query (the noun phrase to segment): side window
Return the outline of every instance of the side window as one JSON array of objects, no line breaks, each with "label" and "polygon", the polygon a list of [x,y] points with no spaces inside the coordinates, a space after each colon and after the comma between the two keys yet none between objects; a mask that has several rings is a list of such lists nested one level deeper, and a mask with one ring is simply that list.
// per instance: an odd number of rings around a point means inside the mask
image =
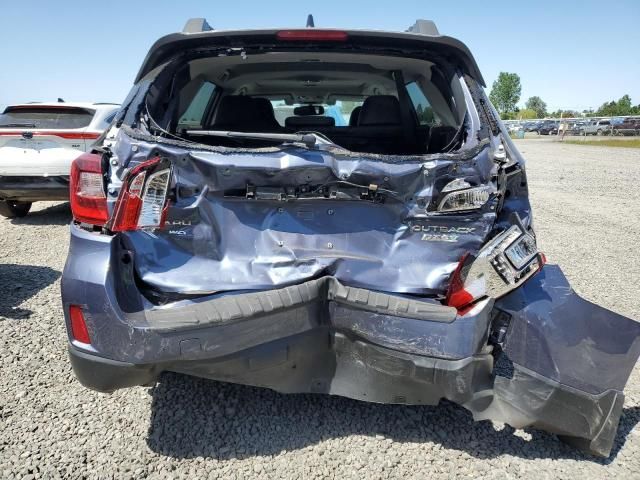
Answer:
[{"label": "side window", "polygon": [[180,128],[198,128],[202,127],[203,118],[206,108],[215,92],[216,86],[212,83],[208,82],[204,82],[201,86],[179,121],[177,127]]},{"label": "side window", "polygon": [[407,91],[415,109],[418,120],[420,125],[427,125],[432,126],[441,124],[435,115],[432,107],[421,89],[416,82],[411,82],[406,85]]}]

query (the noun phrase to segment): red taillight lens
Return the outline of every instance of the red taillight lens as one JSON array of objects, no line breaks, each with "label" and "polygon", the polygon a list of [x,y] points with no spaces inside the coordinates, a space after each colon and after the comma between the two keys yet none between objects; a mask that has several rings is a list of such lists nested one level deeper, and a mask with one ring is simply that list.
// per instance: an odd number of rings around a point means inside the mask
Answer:
[{"label": "red taillight lens", "polygon": [[135,176],[129,185],[125,185],[122,190],[117,202],[116,211],[113,224],[110,230],[117,231],[127,231],[137,229],[138,221],[142,205],[141,193],[144,183],[145,172],[143,171]]},{"label": "red taillight lens", "polygon": [[476,257],[463,256],[450,278],[446,296],[446,304],[456,308],[459,314],[463,315],[471,310],[477,301],[487,297],[495,299],[502,297],[521,285],[541,270],[546,260],[544,254],[538,252],[535,237],[520,225],[514,225],[491,239],[478,253]]},{"label": "red taillight lens", "polygon": [[101,133],[81,132],[37,132],[37,135],[43,136],[46,135],[58,136],[62,138],[69,139],[95,140],[100,137]]},{"label": "red taillight lens", "polygon": [[155,157],[133,168],[126,177],[115,208],[115,213],[111,227],[111,231],[130,231],[145,227],[160,228],[164,225],[167,207],[167,196],[170,177],[170,168],[162,167],[160,157]]},{"label": "red taillight lens", "polygon": [[348,40],[348,35],[345,31],[327,30],[306,29],[302,30],[283,30],[276,33],[277,39],[281,41],[314,41],[337,42],[344,42]]},{"label": "red taillight lens", "polygon": [[446,295],[446,301],[447,305],[455,308],[459,311],[465,310],[475,299],[473,294],[465,289],[465,283],[462,275],[462,271],[469,254],[465,254],[461,259],[453,273],[452,273]]},{"label": "red taillight lens", "polygon": [[73,217],[76,221],[89,224],[101,226],[105,224],[108,218],[108,213],[106,196],[104,190],[104,183],[102,169],[102,160],[101,155],[86,153],[74,160],[71,167],[70,184],[70,200]]},{"label": "red taillight lens", "polygon": [[82,343],[89,344],[91,343],[87,327],[81,307],[77,305],[70,305],[69,309],[69,313],[71,326],[71,334],[73,339],[78,341]]},{"label": "red taillight lens", "polygon": [[539,255],[540,262],[539,271],[543,271],[542,270],[545,264],[546,266],[547,260],[546,256],[544,253],[540,252]]}]

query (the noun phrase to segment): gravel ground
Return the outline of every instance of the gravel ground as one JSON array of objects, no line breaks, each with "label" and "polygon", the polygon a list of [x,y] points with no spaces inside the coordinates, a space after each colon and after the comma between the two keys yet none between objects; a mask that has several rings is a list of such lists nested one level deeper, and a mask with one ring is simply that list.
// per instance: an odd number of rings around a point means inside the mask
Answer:
[{"label": "gravel ground", "polygon": [[[612,459],[594,461],[561,444],[553,435],[531,430],[521,431],[488,422],[474,423],[464,409],[445,402],[439,407],[382,406],[323,396],[278,394],[271,391],[168,374],[155,388],[133,388],[106,396],[84,389],[74,379],[65,353],[66,340],[59,297],[59,281],[66,254],[70,213],[67,204],[41,204],[26,219],[0,221],[0,478],[70,477],[113,478],[365,478],[451,478],[457,476],[501,478],[640,478],[640,430],[634,426],[640,421],[640,372],[637,368],[628,384],[625,408]],[[640,265],[637,243],[640,236],[640,150],[565,145],[537,139],[517,141],[528,159],[529,176],[539,239],[551,262],[560,263],[578,292],[590,300],[640,320],[640,299],[637,294]]]}]

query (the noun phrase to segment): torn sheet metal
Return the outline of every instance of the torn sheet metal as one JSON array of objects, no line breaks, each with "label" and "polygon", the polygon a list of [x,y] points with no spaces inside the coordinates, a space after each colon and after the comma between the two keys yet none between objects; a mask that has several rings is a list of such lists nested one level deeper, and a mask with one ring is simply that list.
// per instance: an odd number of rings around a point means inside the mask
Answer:
[{"label": "torn sheet metal", "polygon": [[600,394],[608,390],[622,391],[640,354],[640,323],[587,301],[575,293],[559,267],[555,265],[548,265],[543,271],[496,303],[496,307],[511,316],[507,334],[504,340],[504,351],[512,362],[560,383],[593,394]]},{"label": "torn sheet metal", "polygon": [[[413,158],[398,157],[397,162],[361,157],[342,156],[326,149],[310,150],[290,145],[275,152],[222,154],[217,152],[196,151],[155,144],[153,152],[173,159],[176,193],[164,229],[151,233],[137,231],[124,234],[127,243],[135,253],[137,273],[143,282],[160,291],[191,294],[279,287],[328,274],[350,285],[399,293],[442,294],[452,271],[464,252],[477,252],[486,241],[496,222],[496,199],[490,201],[480,210],[463,214],[434,213],[443,186],[460,177],[476,185],[495,185],[496,166],[487,146],[461,156],[449,155]],[[130,165],[149,154],[152,144],[140,142],[132,158],[119,158],[122,165]],[[527,202],[517,204],[522,218],[529,218]]]}]

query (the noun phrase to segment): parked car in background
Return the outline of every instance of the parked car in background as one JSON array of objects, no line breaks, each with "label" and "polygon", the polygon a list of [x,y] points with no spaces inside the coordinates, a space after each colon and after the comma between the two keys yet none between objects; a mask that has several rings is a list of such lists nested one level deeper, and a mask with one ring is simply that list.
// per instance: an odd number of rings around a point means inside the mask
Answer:
[{"label": "parked car in background", "polygon": [[524,132],[531,132],[535,128],[535,124],[536,122],[527,121],[522,124],[522,128],[526,131]]},{"label": "parked car in background", "polygon": [[608,120],[603,120],[591,121],[582,127],[582,134],[587,135],[608,135],[611,130],[611,121],[607,119]]},{"label": "parked car in background", "polygon": [[539,121],[535,121],[537,122],[528,122],[525,128],[526,133],[527,132],[533,132],[538,133],[538,131],[543,122]]},{"label": "parked car in background", "polygon": [[68,190],[71,162],[82,153],[90,149],[113,119],[119,107],[117,104],[55,102],[57,103],[32,103],[12,105],[5,108],[0,115],[0,215],[10,218],[24,216],[29,212],[32,202],[47,200],[65,200],[69,198]]},{"label": "parked car in background", "polygon": [[568,122],[567,130],[566,130],[565,134],[567,135],[571,135],[576,136],[581,135],[582,129],[586,123],[584,122],[577,122],[573,121],[575,122]]},{"label": "parked car in background", "polygon": [[559,123],[555,121],[545,121],[539,126],[537,131],[541,135],[554,135],[558,134]]},{"label": "parked car in background", "polygon": [[[609,456],[624,403],[623,389],[640,353],[640,324],[588,302],[574,293],[558,266],[547,265],[536,244],[524,160],[485,93],[485,82],[471,53],[461,41],[439,34],[432,22],[419,21],[407,32],[302,28],[210,31],[204,21],[189,21],[185,32],[163,37],[152,46],[123,105],[101,146],[77,158],[72,165],[70,248],[61,283],[71,363],[79,382],[100,392],[154,383],[164,370],[295,393],[325,393],[378,403],[437,405],[444,398],[466,407],[476,420],[491,419],[518,427],[544,428],[591,454]],[[349,121],[340,126],[325,112],[334,105]],[[278,121],[273,107],[284,102],[295,107]]]},{"label": "parked car in background", "polygon": [[515,122],[511,123],[507,126],[508,131],[510,134],[514,134],[521,130],[523,130],[523,128],[519,123]]},{"label": "parked car in background", "polygon": [[621,136],[636,135],[640,135],[640,118],[636,117],[631,117],[627,118],[624,118],[622,122],[612,126],[612,134]]}]

